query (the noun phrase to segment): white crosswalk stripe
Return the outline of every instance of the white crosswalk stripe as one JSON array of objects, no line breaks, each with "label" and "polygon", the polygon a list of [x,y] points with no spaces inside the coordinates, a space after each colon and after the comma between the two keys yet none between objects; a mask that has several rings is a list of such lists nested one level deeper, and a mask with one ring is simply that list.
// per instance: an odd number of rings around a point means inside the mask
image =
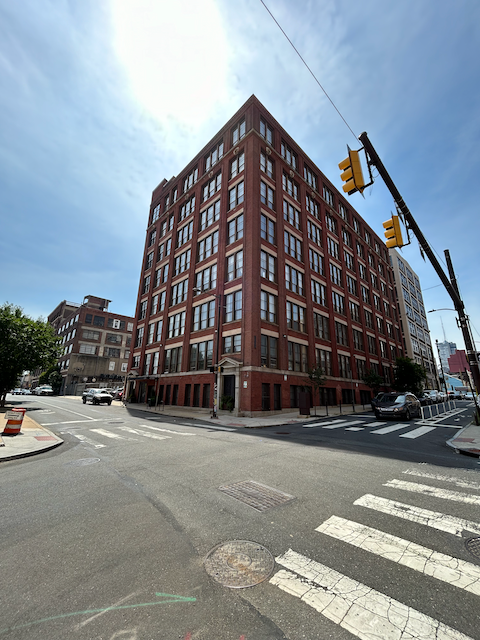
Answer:
[{"label": "white crosswalk stripe", "polygon": [[437,427],[433,427],[423,426],[403,434],[400,434],[399,437],[413,439],[415,439],[433,430]]},{"label": "white crosswalk stripe", "polygon": [[142,424],[141,427],[150,429],[162,432],[169,433],[182,436],[194,436],[197,434],[187,432],[183,432],[175,430],[158,427],[154,427],[156,426]]},{"label": "white crosswalk stripe", "polygon": [[480,535],[480,524],[445,514],[440,512],[428,510],[411,505],[377,496],[367,494],[356,500],[353,504],[357,506],[361,506],[390,515],[417,523],[461,537],[464,531],[471,532]]},{"label": "white crosswalk stripe", "polygon": [[314,423],[308,423],[303,425],[304,428],[322,427],[328,425],[345,425],[348,421],[344,419],[342,420],[338,419],[336,420],[326,421]]},{"label": "white crosswalk stripe", "polygon": [[437,552],[417,544],[353,521],[335,516],[331,517],[315,530],[357,547],[367,550],[371,553],[398,563],[452,585],[470,592],[476,595],[480,595],[480,567],[459,559]]},{"label": "white crosswalk stripe", "polygon": [[344,427],[350,427],[357,424],[361,424],[363,420],[357,420],[353,421],[348,421],[342,424],[335,423],[335,424],[326,425],[322,425],[323,430],[324,429],[334,429]]},{"label": "white crosswalk stripe", "polygon": [[480,490],[480,483],[469,480],[464,480],[453,477],[443,475],[439,474],[434,474],[426,472],[408,469],[402,472],[405,474],[412,475],[419,477],[427,478],[449,483],[452,483],[459,487],[470,489]]},{"label": "white crosswalk stripe", "polygon": [[374,431],[369,432],[376,434],[381,435],[390,433],[399,430],[403,429],[407,426],[404,424],[396,424],[385,427]]},{"label": "white crosswalk stripe", "polygon": [[[408,423],[391,423],[378,421],[370,422],[365,422],[362,420],[337,419],[333,420],[313,423],[302,424],[304,428],[309,428],[320,427],[327,430],[335,430],[344,428],[347,431],[364,431],[368,428],[368,434],[387,435],[410,427]],[[395,434],[399,437],[409,439],[415,439],[425,435],[438,427],[421,421],[415,423],[416,427],[402,434]],[[371,429],[374,427],[379,427],[381,428]]]},{"label": "white crosswalk stripe", "polygon": [[[432,618],[325,565],[290,549],[275,559],[283,568],[270,579],[271,584],[300,599],[327,618],[361,639],[430,640],[472,640],[471,638],[439,621]],[[413,571],[480,597],[480,566],[352,520],[333,515],[315,529],[319,533],[391,562],[393,566],[401,565],[405,571]],[[367,493],[352,504],[412,522],[462,538],[480,534],[480,523],[373,495]],[[480,505],[480,496],[421,484],[394,479],[386,482],[383,486],[422,494],[435,499],[441,498],[471,505]],[[473,481],[415,470],[403,472],[475,490],[480,490],[480,484]],[[326,548],[325,538],[321,543],[322,549]]]},{"label": "white crosswalk stripe", "polygon": [[78,439],[83,442],[97,449],[98,448],[102,448],[107,447],[105,446],[107,445],[96,442],[88,437],[81,434],[74,433],[73,435]]},{"label": "white crosswalk stripe", "polygon": [[130,440],[130,438],[124,437],[104,429],[90,429],[91,432],[94,432],[109,438],[115,439],[126,440]]},{"label": "white crosswalk stripe", "polygon": [[408,640],[419,638],[423,640],[448,640],[472,640],[471,638],[436,620],[328,567],[291,550],[276,558],[276,562],[288,570],[280,570],[270,579],[270,583],[297,597],[329,619],[338,624],[356,637],[368,640],[374,638],[383,639]]},{"label": "white crosswalk stripe", "polygon": [[171,436],[162,436],[144,431],[140,429],[136,429],[129,427],[120,427],[121,430],[134,434],[139,435],[141,435],[148,438],[159,440],[171,439]]},{"label": "white crosswalk stripe", "polygon": [[416,483],[412,483],[395,479],[387,482],[382,486],[390,487],[412,492],[428,495],[443,499],[470,504],[480,505],[480,496],[467,494],[459,492],[442,489],[426,485]]}]

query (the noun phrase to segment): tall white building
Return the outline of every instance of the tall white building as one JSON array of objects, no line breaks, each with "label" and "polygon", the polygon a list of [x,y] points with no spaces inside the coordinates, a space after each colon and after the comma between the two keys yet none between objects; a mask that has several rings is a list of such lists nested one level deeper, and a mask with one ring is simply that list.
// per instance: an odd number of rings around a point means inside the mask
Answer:
[{"label": "tall white building", "polygon": [[403,339],[405,354],[424,367],[427,373],[427,388],[433,389],[438,388],[437,373],[426,314],[418,276],[413,271],[408,263],[395,249],[391,249],[389,253],[395,279],[395,287]]},{"label": "tall white building", "polygon": [[450,368],[448,362],[448,357],[456,353],[457,347],[456,343],[445,341],[438,344],[439,358],[441,362],[443,369],[444,373],[450,373]]}]

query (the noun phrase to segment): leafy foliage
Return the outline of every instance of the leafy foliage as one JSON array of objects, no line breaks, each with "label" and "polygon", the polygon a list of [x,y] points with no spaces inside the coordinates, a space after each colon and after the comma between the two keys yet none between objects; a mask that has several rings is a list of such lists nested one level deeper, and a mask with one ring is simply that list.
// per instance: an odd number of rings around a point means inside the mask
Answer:
[{"label": "leafy foliage", "polygon": [[424,386],[426,379],[426,371],[422,366],[414,362],[410,357],[396,358],[396,366],[394,372],[395,387],[397,391],[402,392],[409,391],[418,396],[421,392]]},{"label": "leafy foliage", "polygon": [[24,315],[22,309],[9,303],[5,303],[0,309],[0,406],[4,406],[6,393],[16,385],[18,379],[25,370],[45,369],[54,364],[60,353],[59,339],[55,334],[53,328],[46,322],[40,319],[34,320]]},{"label": "leafy foliage", "polygon": [[362,380],[366,385],[372,389],[375,396],[378,394],[380,386],[385,385],[384,379],[376,372],[372,369],[367,369],[365,374],[362,378]]}]

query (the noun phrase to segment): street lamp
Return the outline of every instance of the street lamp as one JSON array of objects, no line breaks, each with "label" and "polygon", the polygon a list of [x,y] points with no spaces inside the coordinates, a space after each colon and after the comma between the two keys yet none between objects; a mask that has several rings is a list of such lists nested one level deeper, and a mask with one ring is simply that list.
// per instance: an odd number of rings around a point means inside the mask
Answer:
[{"label": "street lamp", "polygon": [[[213,294],[218,301],[218,306],[216,328],[216,332],[217,336],[216,340],[215,361],[213,364],[214,376],[214,382],[213,405],[211,419],[218,419],[218,376],[219,370],[220,348],[220,319],[222,307],[222,293],[218,294]],[[193,292],[202,293],[202,288],[193,287]]]}]

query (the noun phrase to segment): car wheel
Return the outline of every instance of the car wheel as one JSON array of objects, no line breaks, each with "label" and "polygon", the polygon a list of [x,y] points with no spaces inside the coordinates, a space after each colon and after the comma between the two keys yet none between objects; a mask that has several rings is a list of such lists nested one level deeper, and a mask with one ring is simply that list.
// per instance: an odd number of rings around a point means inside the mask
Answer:
[{"label": "car wheel", "polygon": [[86,404],[86,398],[84,397],[82,398],[83,404]]},{"label": "car wheel", "polygon": [[108,406],[110,406],[112,402],[113,401],[108,401]]},{"label": "car wheel", "polygon": [[412,417],[411,414],[410,409],[407,408],[406,413],[406,420],[409,421],[410,421]]}]

